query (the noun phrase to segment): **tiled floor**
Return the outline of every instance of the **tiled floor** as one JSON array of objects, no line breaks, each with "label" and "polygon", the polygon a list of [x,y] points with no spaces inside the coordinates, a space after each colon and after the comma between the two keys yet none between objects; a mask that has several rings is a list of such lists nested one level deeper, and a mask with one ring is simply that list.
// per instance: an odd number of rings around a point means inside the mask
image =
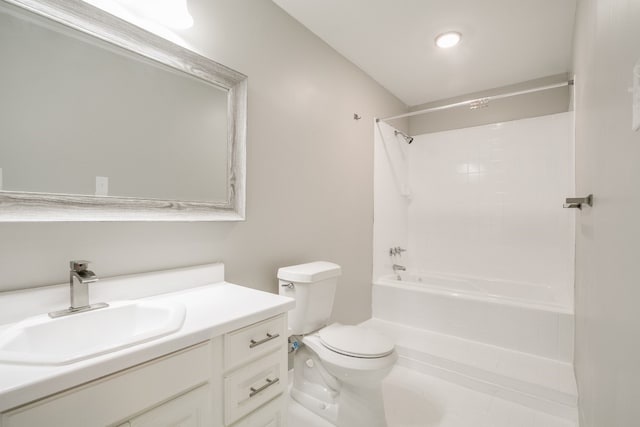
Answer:
[{"label": "tiled floor", "polygon": [[[523,406],[453,384],[434,377],[418,373],[403,367],[396,366],[384,382],[383,388],[385,408],[389,427],[576,427],[573,422],[546,414]],[[329,423],[318,417],[290,399],[288,427],[332,427]]]}]

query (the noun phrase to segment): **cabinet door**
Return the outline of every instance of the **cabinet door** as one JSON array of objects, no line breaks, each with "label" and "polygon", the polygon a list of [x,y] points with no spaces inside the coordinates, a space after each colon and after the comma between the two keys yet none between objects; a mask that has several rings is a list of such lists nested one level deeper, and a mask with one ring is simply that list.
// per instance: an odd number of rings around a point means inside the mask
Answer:
[{"label": "cabinet door", "polygon": [[67,427],[110,426],[117,422],[128,419],[135,414],[158,405],[210,381],[213,363],[210,343],[203,343],[130,368],[4,413],[0,415],[0,426],[7,427],[62,426]]},{"label": "cabinet door", "polygon": [[184,394],[161,405],[129,421],[130,427],[199,427],[210,426],[213,421],[210,399],[209,398],[209,385],[207,384]]}]

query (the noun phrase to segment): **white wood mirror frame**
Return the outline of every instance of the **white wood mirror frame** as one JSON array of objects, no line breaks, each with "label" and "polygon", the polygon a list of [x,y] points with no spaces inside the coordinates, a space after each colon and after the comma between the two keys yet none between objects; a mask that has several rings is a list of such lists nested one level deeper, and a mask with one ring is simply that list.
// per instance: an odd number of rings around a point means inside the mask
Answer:
[{"label": "white wood mirror frame", "polygon": [[0,222],[69,221],[236,221],[245,219],[245,181],[246,159],[245,151],[247,95],[247,76],[113,16],[80,0],[0,0],[62,24],[66,26],[194,76],[227,91],[227,187],[227,200],[220,202],[199,202],[122,197],[5,191],[0,191]]}]

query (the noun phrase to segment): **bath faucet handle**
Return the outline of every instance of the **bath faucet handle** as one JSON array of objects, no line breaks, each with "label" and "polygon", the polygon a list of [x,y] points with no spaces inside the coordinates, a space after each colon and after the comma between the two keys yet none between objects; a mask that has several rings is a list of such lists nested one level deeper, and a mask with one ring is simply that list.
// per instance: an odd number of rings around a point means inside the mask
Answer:
[{"label": "bath faucet handle", "polygon": [[81,260],[74,260],[70,261],[70,270],[73,271],[77,272],[86,271],[91,261]]},{"label": "bath faucet handle", "polygon": [[389,255],[392,256],[400,255],[403,253],[401,252],[406,252],[407,250],[399,246],[397,246],[389,249]]}]

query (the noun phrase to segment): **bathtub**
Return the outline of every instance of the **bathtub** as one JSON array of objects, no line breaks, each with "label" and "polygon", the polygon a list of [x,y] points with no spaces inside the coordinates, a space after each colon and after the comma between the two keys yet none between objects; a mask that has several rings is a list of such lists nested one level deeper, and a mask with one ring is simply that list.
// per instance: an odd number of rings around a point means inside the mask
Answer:
[{"label": "bathtub", "polygon": [[450,275],[416,272],[403,272],[398,275],[382,276],[373,283],[372,317],[390,322],[490,344],[557,360],[569,362],[573,361],[573,338],[574,326],[573,311],[568,297],[555,294],[551,287],[535,284],[482,279]]}]

